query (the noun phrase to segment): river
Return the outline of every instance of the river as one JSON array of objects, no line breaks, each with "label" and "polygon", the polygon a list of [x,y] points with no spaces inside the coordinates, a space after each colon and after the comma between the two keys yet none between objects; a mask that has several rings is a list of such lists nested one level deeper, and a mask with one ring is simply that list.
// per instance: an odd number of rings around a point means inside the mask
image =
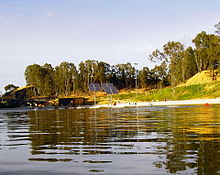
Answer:
[{"label": "river", "polygon": [[8,111],[0,110],[0,174],[9,175],[80,175],[94,174],[119,175],[127,174],[131,175],[192,174],[220,174],[220,105],[213,105],[208,107],[200,106],[184,106],[154,107],[141,107],[114,109],[72,109],[37,111]]}]

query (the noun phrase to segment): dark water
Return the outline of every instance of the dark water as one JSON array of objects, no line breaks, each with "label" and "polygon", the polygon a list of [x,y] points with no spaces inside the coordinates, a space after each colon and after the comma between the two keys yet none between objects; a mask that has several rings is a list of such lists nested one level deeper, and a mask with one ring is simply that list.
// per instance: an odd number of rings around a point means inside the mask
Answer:
[{"label": "dark water", "polygon": [[112,174],[116,175],[127,174],[133,175],[160,174],[220,174],[220,106],[212,106],[208,107],[198,106],[192,107],[147,107],[116,109],[81,109],[23,112],[4,112],[0,111],[0,174],[33,175],[47,174],[52,175],[105,174],[109,175]]}]

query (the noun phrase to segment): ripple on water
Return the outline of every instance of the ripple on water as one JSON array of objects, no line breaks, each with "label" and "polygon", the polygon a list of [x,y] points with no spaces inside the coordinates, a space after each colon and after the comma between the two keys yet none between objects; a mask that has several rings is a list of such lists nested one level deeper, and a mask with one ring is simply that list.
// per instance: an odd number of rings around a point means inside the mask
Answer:
[{"label": "ripple on water", "polygon": [[[114,109],[94,109],[37,111],[26,113],[14,113],[0,114],[0,135],[1,133],[0,152],[2,156],[0,158],[0,174],[4,170],[7,172],[6,166],[1,166],[6,159],[13,164],[13,168],[23,167],[17,165],[21,162],[30,166],[47,170],[62,171],[66,170],[71,173],[92,174],[144,174],[147,172],[149,174],[194,174],[202,170],[214,174],[219,172],[219,158],[220,115],[215,115],[220,113],[220,106],[207,108],[189,107],[149,107]],[[24,150],[21,156],[21,148]],[[24,157],[17,159],[12,157]]]}]

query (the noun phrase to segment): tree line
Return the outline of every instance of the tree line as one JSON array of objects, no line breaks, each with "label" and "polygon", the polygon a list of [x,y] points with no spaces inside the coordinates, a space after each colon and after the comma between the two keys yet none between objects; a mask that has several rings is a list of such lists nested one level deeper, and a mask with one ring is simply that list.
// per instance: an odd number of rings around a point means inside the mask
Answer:
[{"label": "tree line", "polygon": [[[185,48],[182,42],[170,41],[164,45],[162,51],[158,50],[153,51],[149,58],[153,61],[158,61],[162,62],[161,65],[165,65],[169,72],[169,81],[172,86],[175,86],[185,81],[190,78],[197,73],[206,70],[210,70],[212,73],[212,77],[214,80],[215,74],[214,70],[219,67],[220,55],[220,36],[213,34],[208,34],[203,31],[196,36],[192,41],[196,47],[191,47]],[[220,22],[216,27],[218,30],[215,32],[220,35]]]},{"label": "tree line", "polygon": [[44,95],[48,96],[55,95],[68,95],[80,92],[88,92],[88,85],[91,83],[112,83],[119,89],[131,89],[136,87],[136,81],[139,88],[156,89],[171,86],[175,86],[185,81],[197,73],[205,70],[209,70],[213,72],[213,80],[214,78],[214,70],[219,68],[220,54],[220,22],[215,25],[216,29],[216,34],[208,34],[204,31],[199,33],[192,41],[194,43],[194,47],[186,47],[180,42],[174,41],[170,41],[164,45],[162,50],[155,49],[149,57],[150,60],[158,63],[155,67],[151,69],[146,66],[139,70],[136,67],[130,63],[111,65],[105,62],[93,60],[82,61],[77,68],[74,63],[67,62],[63,62],[59,65],[55,67],[47,63],[43,65],[33,64],[26,67],[25,74],[27,85],[34,86],[33,91],[34,95]]},{"label": "tree line", "polygon": [[84,92],[88,92],[88,85],[91,83],[105,83],[107,82],[112,83],[117,86],[118,89],[129,88],[131,89],[135,87],[135,81],[137,70],[129,63],[123,64],[111,65],[105,62],[93,60],[87,60],[80,63],[77,69],[74,63],[64,62],[57,66],[53,68],[50,64],[46,64],[42,66],[37,64],[30,65],[26,67],[25,74],[27,85],[30,85],[34,87],[34,91],[35,95],[61,95],[59,94],[65,95],[69,95],[73,93]]}]

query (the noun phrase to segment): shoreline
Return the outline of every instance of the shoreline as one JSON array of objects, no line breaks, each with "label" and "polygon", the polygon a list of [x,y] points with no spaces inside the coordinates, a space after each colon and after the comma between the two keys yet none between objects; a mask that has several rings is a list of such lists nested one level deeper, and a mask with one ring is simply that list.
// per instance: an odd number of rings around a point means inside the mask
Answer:
[{"label": "shoreline", "polygon": [[143,106],[170,106],[174,105],[178,106],[185,105],[203,105],[207,106],[211,104],[220,104],[220,98],[216,98],[218,99],[203,99],[187,100],[183,100],[169,101],[165,101],[147,102],[140,102],[122,103],[114,105],[109,105],[107,104],[103,105],[99,105],[88,107],[91,108],[104,108],[108,107],[115,108],[132,107],[138,106],[142,107]]},{"label": "shoreline", "polygon": [[91,109],[104,108],[117,108],[136,107],[145,107],[164,106],[174,106],[193,105],[199,105],[208,106],[212,104],[220,104],[220,98],[216,98],[218,99],[204,99],[186,100],[167,101],[145,102],[138,102],[122,103],[114,105],[104,104],[105,105],[81,106],[77,107],[61,108],[56,109],[52,107],[49,107],[35,108],[27,106],[28,107],[9,108],[0,108],[0,113],[11,112],[19,112],[38,111],[54,110],[71,109],[82,109],[87,108]]}]

